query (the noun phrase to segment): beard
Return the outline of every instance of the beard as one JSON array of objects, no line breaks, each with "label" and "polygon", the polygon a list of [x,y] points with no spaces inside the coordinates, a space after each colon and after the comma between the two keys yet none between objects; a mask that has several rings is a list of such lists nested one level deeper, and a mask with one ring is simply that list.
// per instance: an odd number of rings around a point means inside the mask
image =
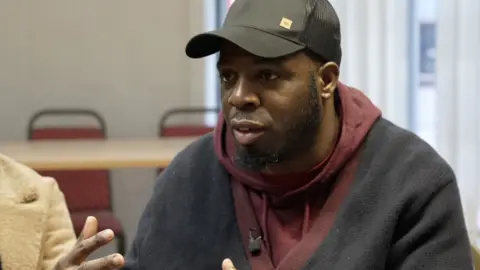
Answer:
[{"label": "beard", "polygon": [[254,146],[244,147],[237,144],[236,149],[235,163],[240,167],[248,170],[259,171],[265,169],[268,165],[281,163],[283,161],[290,159],[307,151],[314,145],[323,114],[322,105],[319,100],[318,89],[315,82],[315,74],[312,72],[309,77],[308,90],[308,96],[303,102],[298,105],[300,109],[292,113],[294,117],[290,117],[283,122],[285,128],[282,137],[276,136],[270,140],[282,142],[275,147],[271,147],[271,150],[265,150]]}]

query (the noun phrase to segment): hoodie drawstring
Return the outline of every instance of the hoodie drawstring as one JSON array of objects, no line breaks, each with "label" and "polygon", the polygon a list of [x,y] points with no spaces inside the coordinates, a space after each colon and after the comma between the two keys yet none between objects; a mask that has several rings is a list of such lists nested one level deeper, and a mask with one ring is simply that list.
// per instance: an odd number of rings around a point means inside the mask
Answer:
[{"label": "hoodie drawstring", "polygon": [[304,211],[304,215],[302,229],[302,236],[306,234],[309,230],[310,216],[310,204],[308,200],[307,200],[305,204]]},{"label": "hoodie drawstring", "polygon": [[266,194],[264,193],[262,193],[262,218],[260,222],[261,222],[261,229],[265,245],[270,254],[271,254],[270,241],[269,243],[267,227],[268,223],[268,198]]}]

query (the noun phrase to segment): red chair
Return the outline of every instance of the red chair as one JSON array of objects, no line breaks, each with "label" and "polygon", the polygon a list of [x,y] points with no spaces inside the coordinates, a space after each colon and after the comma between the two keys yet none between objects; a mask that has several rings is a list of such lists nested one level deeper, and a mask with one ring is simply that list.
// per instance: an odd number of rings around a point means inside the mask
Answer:
[{"label": "red chair", "polygon": [[213,113],[218,114],[220,110],[217,108],[178,108],[167,111],[160,120],[159,125],[159,137],[180,137],[197,136],[201,136],[210,132],[214,130],[214,127],[208,126],[204,124],[166,124],[172,117],[182,115],[192,115],[199,114],[204,115],[209,113]]},{"label": "red chair", "polygon": [[[110,172],[107,170],[62,170],[60,171],[38,171],[41,175],[54,177],[57,181],[60,188],[64,194],[71,216],[72,221],[76,234],[79,235],[84,224],[85,220],[88,216],[94,216],[98,219],[99,225],[99,230],[110,229],[114,231],[117,242],[117,251],[121,254],[125,254],[126,248],[126,242],[124,230],[118,218],[114,216],[113,212],[111,199]],[[106,124],[102,117],[97,113],[91,110],[61,109],[52,109],[39,111],[31,117],[28,126],[28,134],[29,140],[64,140],[87,139],[95,139],[102,140],[106,138]],[[65,116],[71,117],[76,116],[80,116],[92,118],[97,122],[97,126],[50,126],[36,127],[39,120],[48,117],[63,117]]]},{"label": "red chair", "polygon": [[[217,114],[221,111],[217,108],[190,108],[178,108],[167,111],[161,118],[159,124],[159,137],[182,137],[197,136],[201,136],[213,131],[215,127],[208,126],[204,124],[168,124],[167,122],[172,118],[176,116],[183,115],[192,115],[199,114],[204,115],[208,113],[213,113]],[[160,174],[163,168],[159,168],[157,172]]]}]

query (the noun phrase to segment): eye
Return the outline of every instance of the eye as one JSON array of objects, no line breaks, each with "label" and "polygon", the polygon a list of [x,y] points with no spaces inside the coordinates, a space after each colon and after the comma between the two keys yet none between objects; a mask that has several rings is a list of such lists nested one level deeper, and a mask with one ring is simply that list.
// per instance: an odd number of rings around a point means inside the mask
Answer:
[{"label": "eye", "polygon": [[269,70],[264,70],[260,72],[260,79],[261,79],[268,82],[269,81],[273,81],[278,79],[279,77],[276,73]]},{"label": "eye", "polygon": [[235,74],[232,72],[221,72],[219,75],[220,79],[222,83],[228,83],[232,82],[235,78]]}]

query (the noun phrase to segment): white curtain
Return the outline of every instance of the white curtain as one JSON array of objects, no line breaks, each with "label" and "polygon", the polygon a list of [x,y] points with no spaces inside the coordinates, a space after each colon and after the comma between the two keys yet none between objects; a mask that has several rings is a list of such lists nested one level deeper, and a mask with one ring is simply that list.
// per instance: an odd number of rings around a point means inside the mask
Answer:
[{"label": "white curtain", "polygon": [[456,172],[461,193],[467,225],[472,242],[477,242],[480,223],[478,216],[479,207],[480,153],[480,8],[480,0],[438,0],[438,20],[437,62],[438,102],[437,112],[439,117],[438,119],[437,148],[453,167]]},{"label": "white curtain", "polygon": [[351,86],[356,87],[365,92],[382,111],[384,116],[402,127],[407,127],[408,114],[407,109],[408,95],[407,91],[408,85],[407,75],[408,57],[408,45],[406,41],[408,37],[408,4],[406,0],[330,0],[340,18],[342,33],[343,58],[341,66],[341,81]]},{"label": "white curtain", "polygon": [[[412,129],[433,145],[455,170],[458,180],[469,233],[472,241],[477,241],[480,224],[478,212],[480,203],[480,185],[476,182],[480,177],[480,0],[330,0],[338,13],[341,21],[344,57],[341,67],[341,80],[347,84],[360,88],[382,109],[384,116],[400,126]],[[426,55],[420,55],[421,42],[420,23],[432,24],[437,26],[436,73],[430,86],[420,85],[420,61]],[[425,13],[425,9],[432,14],[425,16],[418,13]]]}]

